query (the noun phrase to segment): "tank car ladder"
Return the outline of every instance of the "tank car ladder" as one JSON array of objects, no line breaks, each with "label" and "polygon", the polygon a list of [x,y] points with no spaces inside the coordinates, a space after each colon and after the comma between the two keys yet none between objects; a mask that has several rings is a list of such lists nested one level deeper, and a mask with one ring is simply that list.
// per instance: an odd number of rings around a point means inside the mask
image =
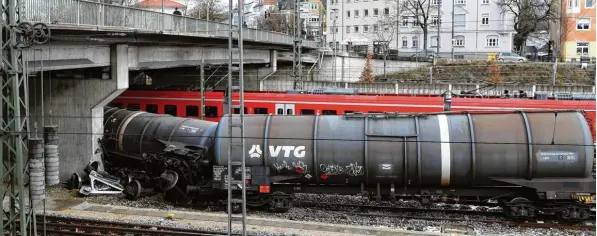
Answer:
[{"label": "tank car ladder", "polygon": [[[242,223],[242,228],[241,235],[246,235],[246,171],[245,148],[244,115],[244,70],[243,66],[244,62],[243,57],[243,35],[241,23],[234,27],[232,23],[233,13],[232,4],[233,0],[230,0],[229,13],[229,39],[228,86],[224,102],[227,107],[224,114],[229,114],[228,125],[228,132],[229,144],[228,151],[227,182],[226,180],[227,194],[228,231],[228,235],[232,235],[232,227],[233,223]],[[233,74],[233,57],[234,51],[238,52],[238,85],[234,85]],[[243,9],[241,6],[238,13],[239,22],[244,22]],[[233,104],[233,94],[236,90],[240,96],[237,104]],[[235,180],[234,176],[237,171],[240,165],[241,180]],[[236,31],[238,35],[237,46],[233,45],[233,35]],[[240,188],[240,199],[237,194],[233,194],[233,186]],[[238,210],[233,207],[240,205],[241,214],[232,214]],[[233,114],[235,109],[239,111],[237,116]],[[241,5],[242,1],[238,0],[238,4]]]}]

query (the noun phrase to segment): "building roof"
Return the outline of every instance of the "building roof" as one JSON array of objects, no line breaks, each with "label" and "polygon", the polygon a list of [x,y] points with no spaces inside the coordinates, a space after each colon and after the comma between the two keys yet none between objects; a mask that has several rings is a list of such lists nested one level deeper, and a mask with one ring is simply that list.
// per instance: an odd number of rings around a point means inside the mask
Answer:
[{"label": "building roof", "polygon": [[[144,1],[137,3],[133,6],[138,7],[147,8],[162,7],[162,0],[144,0]],[[164,6],[164,7],[173,8],[185,8],[187,7],[183,4],[170,0],[163,0]]]}]

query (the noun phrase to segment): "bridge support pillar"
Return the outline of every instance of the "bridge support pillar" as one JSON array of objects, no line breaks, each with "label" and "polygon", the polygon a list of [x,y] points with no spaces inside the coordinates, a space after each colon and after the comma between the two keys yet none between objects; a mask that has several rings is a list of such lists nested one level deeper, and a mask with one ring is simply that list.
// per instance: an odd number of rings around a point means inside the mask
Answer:
[{"label": "bridge support pillar", "polygon": [[38,117],[42,124],[37,124],[38,132],[43,125],[58,125],[58,142],[60,157],[59,169],[60,181],[66,181],[74,171],[82,173],[85,166],[92,160],[101,160],[101,149],[98,142],[103,133],[103,107],[128,88],[129,80],[128,45],[121,44],[110,46],[110,76],[92,76],[92,78],[82,78],[84,74],[77,75],[77,72],[64,73],[50,77],[45,73],[43,84],[39,76],[30,79],[30,96],[31,116]]},{"label": "bridge support pillar", "polygon": [[277,70],[277,50],[270,50],[270,67],[272,70],[272,72],[276,72]]}]

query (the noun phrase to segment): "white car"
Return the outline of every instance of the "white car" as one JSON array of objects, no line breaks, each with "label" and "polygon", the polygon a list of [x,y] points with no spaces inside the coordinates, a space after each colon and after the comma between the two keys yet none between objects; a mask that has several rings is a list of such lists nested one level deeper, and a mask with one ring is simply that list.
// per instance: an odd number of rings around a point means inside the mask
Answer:
[{"label": "white car", "polygon": [[504,53],[499,53],[497,56],[497,60],[500,62],[509,61],[520,62],[524,62],[528,60],[526,58],[521,56],[516,53],[508,52],[502,52]]}]

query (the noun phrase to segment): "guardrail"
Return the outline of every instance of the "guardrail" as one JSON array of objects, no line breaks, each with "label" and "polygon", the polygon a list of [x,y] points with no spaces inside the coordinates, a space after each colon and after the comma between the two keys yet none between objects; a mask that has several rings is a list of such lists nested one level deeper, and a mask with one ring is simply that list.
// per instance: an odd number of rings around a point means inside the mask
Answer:
[{"label": "guardrail", "polygon": [[[170,14],[117,5],[101,3],[83,0],[22,0],[25,20],[35,22],[69,25],[96,26],[113,27],[175,33],[189,34],[200,37],[222,37],[227,38],[229,34],[229,25],[226,24]],[[293,45],[294,37],[279,33],[245,28],[243,31],[243,37],[245,41],[263,42],[278,44]],[[303,39],[302,47],[317,48],[317,42]]]}]

